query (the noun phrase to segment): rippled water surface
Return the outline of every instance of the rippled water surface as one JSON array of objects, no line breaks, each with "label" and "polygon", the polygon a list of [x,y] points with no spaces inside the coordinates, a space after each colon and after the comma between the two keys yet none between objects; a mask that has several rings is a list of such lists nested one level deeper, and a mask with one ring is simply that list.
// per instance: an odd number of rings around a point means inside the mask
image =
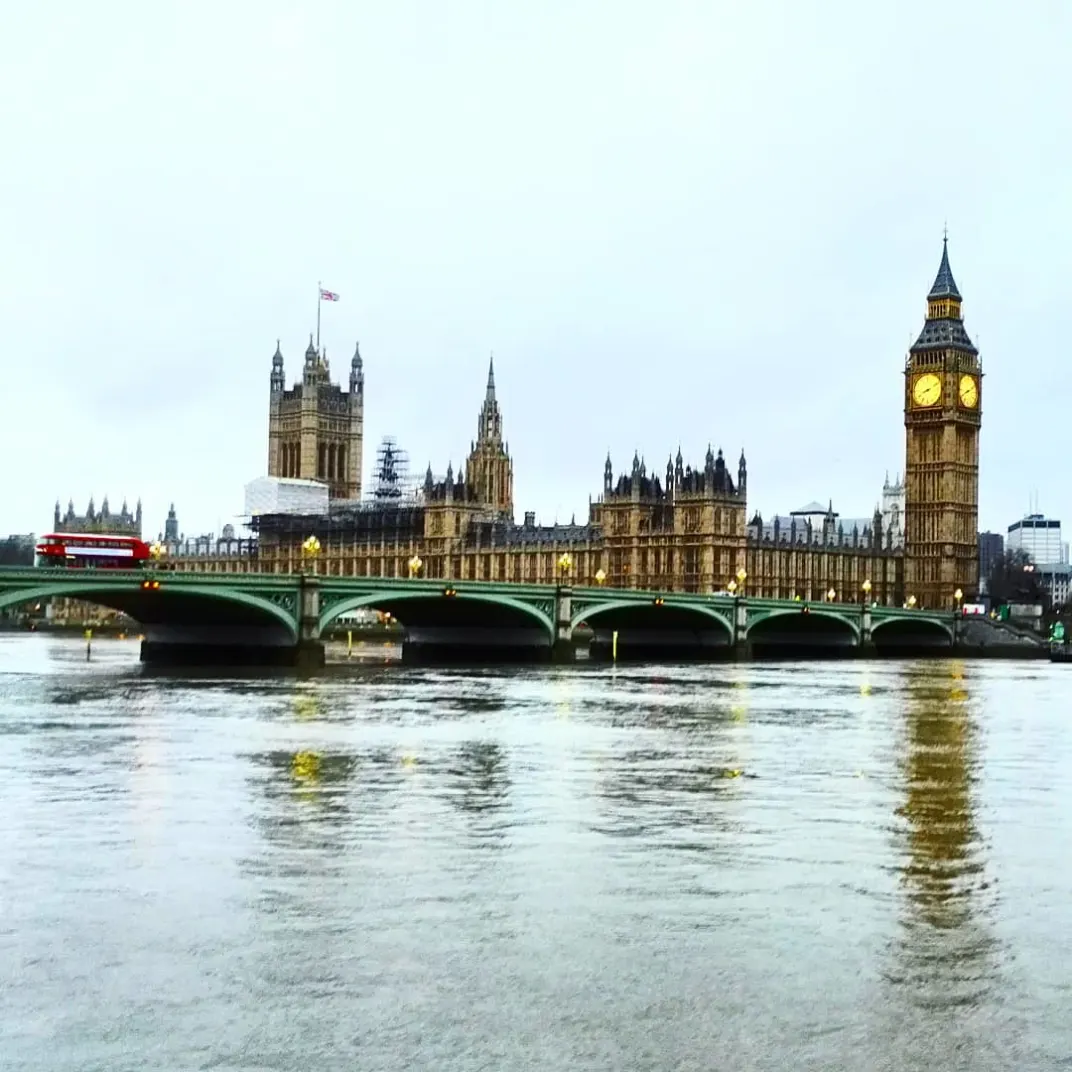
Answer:
[{"label": "rippled water surface", "polygon": [[0,1068],[45,1070],[336,1069],[382,1070],[1049,1069],[1072,1065],[1070,837],[1072,667],[1019,663],[882,663],[449,671],[349,666],[317,679],[158,676],[141,671],[134,643],[100,643],[87,666],[79,643],[21,635],[0,640]]}]

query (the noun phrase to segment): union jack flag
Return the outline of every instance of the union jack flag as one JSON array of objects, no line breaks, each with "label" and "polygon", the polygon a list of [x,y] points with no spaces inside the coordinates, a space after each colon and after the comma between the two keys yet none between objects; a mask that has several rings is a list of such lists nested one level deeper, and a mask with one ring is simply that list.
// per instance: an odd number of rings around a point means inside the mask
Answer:
[{"label": "union jack flag", "polygon": [[339,294],[331,291],[320,288],[320,301],[330,301],[335,302],[339,300]]}]

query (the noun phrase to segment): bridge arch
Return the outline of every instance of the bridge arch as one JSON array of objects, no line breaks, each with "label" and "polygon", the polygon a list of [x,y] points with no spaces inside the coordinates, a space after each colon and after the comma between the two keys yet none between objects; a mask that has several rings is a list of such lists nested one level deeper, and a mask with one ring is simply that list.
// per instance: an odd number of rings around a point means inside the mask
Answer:
[{"label": "bridge arch", "polygon": [[837,622],[844,626],[852,635],[855,642],[860,642],[860,625],[844,613],[823,609],[818,609],[810,605],[806,608],[802,605],[794,609],[778,609],[767,612],[755,618],[750,618],[746,627],[746,636],[751,638],[754,630],[762,631],[762,627],[771,621],[793,617],[807,621],[810,626],[812,619],[828,622]]},{"label": "bridge arch", "polygon": [[[939,646],[947,646],[952,647],[955,642],[955,633],[952,623],[916,614],[892,616],[876,622],[872,625],[871,636],[877,646],[890,645],[921,644],[928,647]],[[941,645],[935,645],[933,641],[941,639]]]},{"label": "bridge arch", "polygon": [[[369,592],[344,598],[334,603],[320,615],[318,627],[321,634],[341,615],[353,610],[368,607],[389,611],[406,626],[405,604],[421,603],[449,609],[445,604],[475,609],[480,605],[497,608],[541,628],[546,633],[549,644],[555,640],[555,625],[551,616],[532,604],[516,598],[496,593],[474,593],[460,590],[450,597],[444,596],[442,592],[385,590],[378,592]],[[401,604],[401,609],[395,614]]]},{"label": "bridge arch", "polygon": [[150,624],[157,615],[146,611],[166,610],[180,600],[188,606],[191,600],[247,610],[283,626],[292,641],[298,638],[298,627],[294,615],[284,607],[255,594],[218,585],[201,585],[183,583],[170,588],[167,576],[159,578],[165,586],[150,593],[141,588],[141,584],[150,574],[139,574],[134,577],[53,581],[0,591],[0,608],[56,598],[76,599],[121,611],[142,624]]},{"label": "bridge arch", "polygon": [[653,598],[647,602],[609,599],[602,603],[590,604],[573,615],[570,625],[572,631],[583,623],[591,625],[597,624],[600,617],[616,613],[625,614],[644,614],[657,624],[657,615],[669,616],[665,612],[676,612],[674,616],[679,621],[690,616],[696,619],[694,625],[699,626],[715,622],[725,631],[728,643],[733,641],[733,623],[713,608],[701,604],[664,599],[663,603],[656,606]]}]

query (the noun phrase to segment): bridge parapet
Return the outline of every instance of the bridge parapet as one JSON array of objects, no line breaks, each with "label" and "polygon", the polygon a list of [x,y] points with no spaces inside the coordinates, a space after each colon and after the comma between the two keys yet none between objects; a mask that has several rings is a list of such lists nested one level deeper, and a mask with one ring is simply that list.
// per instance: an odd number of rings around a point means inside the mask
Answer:
[{"label": "bridge parapet", "polygon": [[[505,582],[283,574],[218,574],[157,570],[84,570],[0,567],[0,608],[67,596],[122,609],[145,626],[155,643],[193,643],[201,633],[214,646],[226,646],[227,636],[279,649],[306,665],[319,665],[323,659],[321,635],[340,614],[362,606],[390,610],[407,629],[407,638],[422,636],[441,642],[468,635],[475,643],[505,646],[547,658],[572,656],[573,634],[582,621],[605,633],[622,630],[661,652],[674,638],[688,640],[698,657],[749,655],[754,642],[769,641],[772,629],[804,636],[807,629],[865,653],[877,642],[881,649],[931,630],[931,640],[947,647],[957,642],[957,626],[954,613],[910,608],[768,599],[739,595],[523,584]],[[144,587],[148,578],[160,581],[156,589]]]}]

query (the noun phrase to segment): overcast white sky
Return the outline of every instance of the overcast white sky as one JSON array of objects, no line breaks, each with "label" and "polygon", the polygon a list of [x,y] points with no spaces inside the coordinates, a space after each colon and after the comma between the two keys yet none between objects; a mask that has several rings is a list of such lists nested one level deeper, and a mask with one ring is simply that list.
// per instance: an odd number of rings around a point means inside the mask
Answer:
[{"label": "overcast white sky", "polygon": [[147,532],[156,534],[173,499],[186,534],[212,530],[241,512],[243,483],[266,471],[269,365],[278,335],[292,381],[315,321],[317,280],[342,295],[324,310],[323,339],[341,376],[358,338],[366,366],[366,480],[380,436],[394,434],[420,470],[460,464],[473,436],[491,350],[515,469],[517,511],[565,521],[599,491],[607,448],[620,470],[638,449],[659,472],[677,445],[696,464],[710,443],[749,457],[749,509],[785,511],[816,498],[853,517],[871,513],[885,472],[903,466],[902,373],[905,350],[919,330],[948,219],[952,265],[985,367],[980,524],[1004,529],[1037,495],[1042,510],[1064,517],[1072,502],[1067,432],[1072,128],[1072,3],[847,3],[840,0],[480,3],[232,0],[136,3],[9,4],[0,72],[0,317],[5,343],[0,532],[46,530],[55,500],[144,498]]}]

